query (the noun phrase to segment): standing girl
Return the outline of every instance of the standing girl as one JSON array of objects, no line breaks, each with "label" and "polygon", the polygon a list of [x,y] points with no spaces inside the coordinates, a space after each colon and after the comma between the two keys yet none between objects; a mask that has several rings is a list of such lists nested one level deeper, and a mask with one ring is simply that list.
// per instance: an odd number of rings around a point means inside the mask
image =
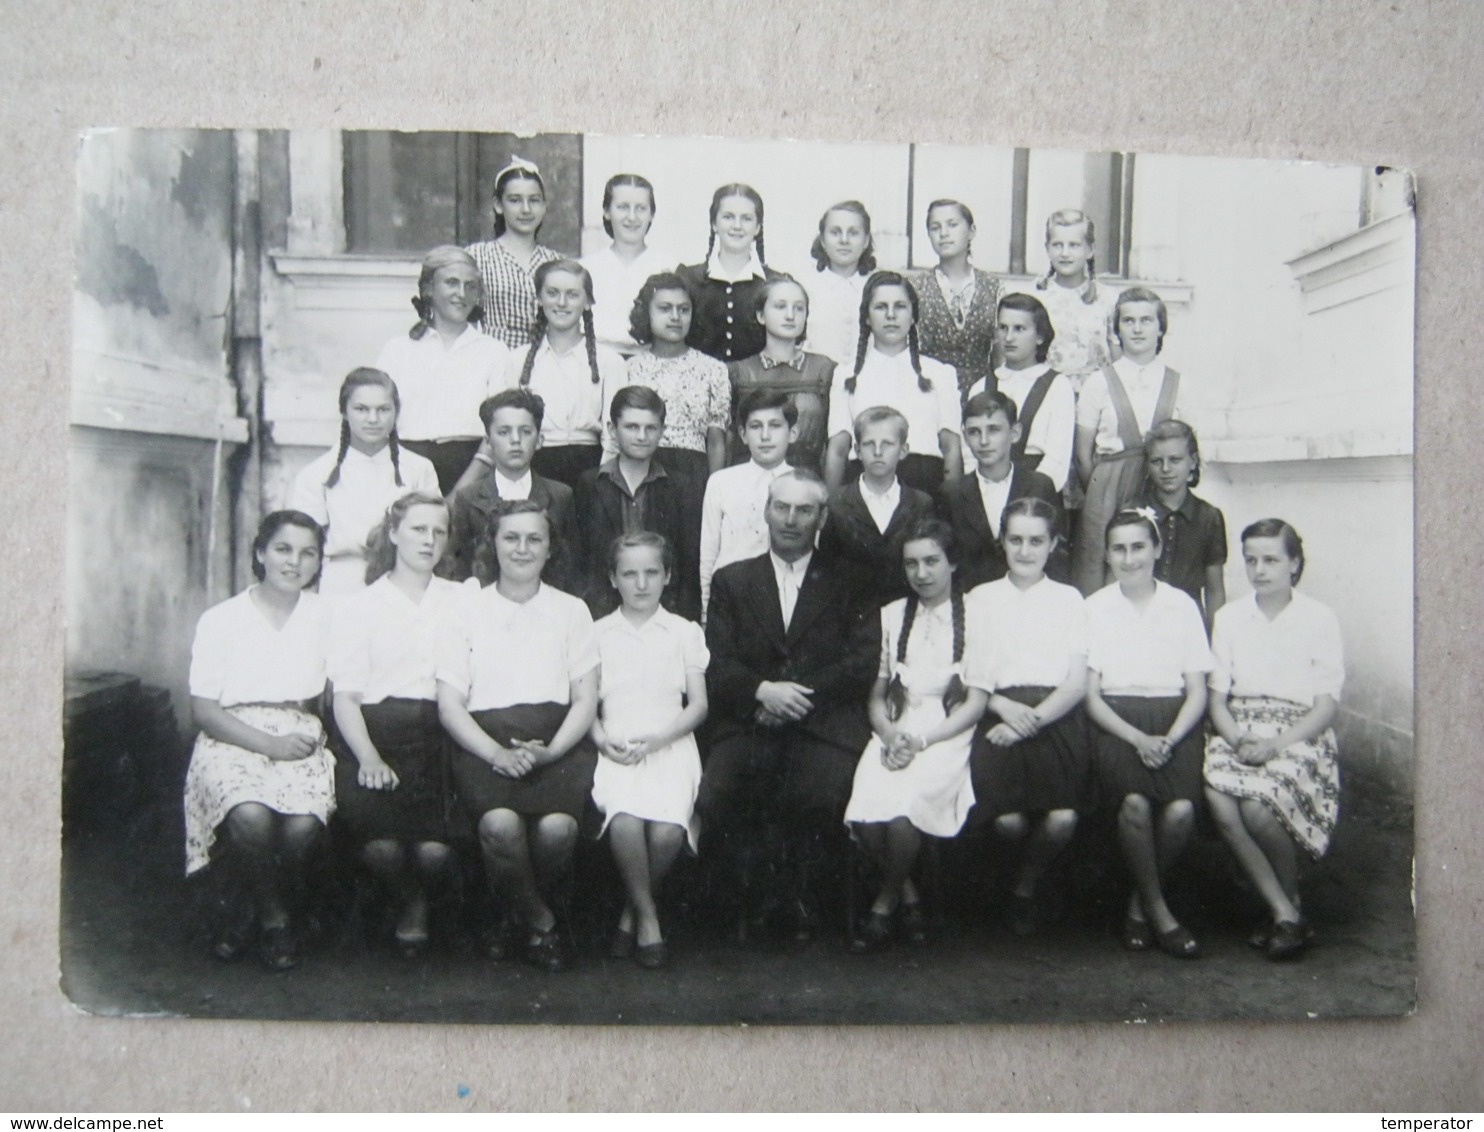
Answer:
[{"label": "standing girl", "polygon": [[472,244],[468,248],[483,282],[484,304],[482,326],[484,333],[517,350],[531,342],[537,311],[537,300],[534,273],[541,264],[561,258],[561,254],[536,242],[547,211],[546,188],[537,165],[516,156],[496,174],[493,192],[494,227],[493,239]]},{"label": "standing girl", "polygon": [[700,626],[665,610],[659,602],[674,565],[667,540],[651,531],[616,538],[610,552],[610,581],[619,593],[622,607],[597,622],[601,719],[594,722],[591,734],[601,756],[594,774],[592,799],[605,816],[604,826],[628,896],[609,951],[613,958],[633,957],[645,968],[663,967],[668,957],[654,901],[657,891],[684,844],[696,851],[695,801],[702,771],[694,732],[706,718],[708,706],[705,678],[709,655]]},{"label": "standing girl", "polygon": [[959,389],[947,364],[921,355],[918,336],[919,298],[913,286],[900,273],[877,271],[867,282],[859,315],[857,348],[852,371],[837,369],[830,395],[825,479],[832,489],[844,484],[854,445],[854,421],[859,412],[880,405],[898,409],[908,419],[908,443],[916,449],[904,456],[896,471],[900,481],[933,495],[945,479],[956,480],[963,474]]},{"label": "standing girl", "polygon": [[1279,519],[1263,519],[1242,530],[1243,559],[1254,593],[1220,608],[1215,619],[1210,715],[1214,731],[1205,748],[1206,795],[1220,830],[1248,878],[1269,907],[1273,924],[1252,938],[1273,959],[1292,958],[1308,946],[1311,932],[1304,918],[1298,888],[1298,851],[1316,860],[1325,852],[1337,819],[1339,786],[1335,737],[1331,727],[1344,678],[1341,636],[1332,610],[1294,590],[1305,564],[1302,542],[1293,527]]},{"label": "standing girl", "polygon": [[1200,483],[1201,465],[1197,437],[1191,426],[1180,420],[1165,420],[1150,430],[1144,441],[1146,486],[1137,502],[1153,509],[1164,549],[1156,566],[1156,577],[1186,592],[1199,606],[1209,630],[1214,615],[1226,602],[1224,572],[1227,559],[1227,539],[1224,517],[1221,510],[1194,495],[1191,490]]},{"label": "standing girl", "polygon": [[1111,338],[1111,312],[1117,293],[1097,284],[1095,276],[1095,230],[1093,220],[1078,209],[1061,209],[1048,216],[1045,231],[1045,246],[1050,266],[1047,272],[1035,281],[1036,297],[1045,305],[1056,334],[1047,360],[1053,369],[1065,375],[1078,392],[1089,374],[1114,361],[1116,347]]},{"label": "standing girl", "polygon": [[524,957],[549,972],[564,970],[570,959],[550,903],[569,868],[581,816],[592,785],[596,753],[586,737],[596,715],[598,651],[591,618],[583,601],[542,584],[541,573],[550,552],[550,524],[544,508],[532,500],[501,501],[490,518],[499,572],[495,584],[468,593],[439,628],[437,671],[439,716],[457,746],[452,755],[452,774],[457,791],[475,821],[488,879],[508,904],[507,923],[488,939],[489,956],[504,959],[517,944],[505,929],[517,924],[525,927]]},{"label": "standing girl", "polygon": [[592,313],[593,279],[575,259],[553,259],[536,268],[535,281],[539,304],[532,337],[524,353],[511,355],[506,372],[507,385],[528,388],[543,399],[544,409],[539,446],[531,460],[531,469],[537,474],[573,487],[583,472],[600,464],[606,394],[623,384],[624,364],[620,354],[596,343]]},{"label": "standing girl", "polygon": [[[694,316],[692,287],[684,272],[652,275],[643,285],[631,309],[631,330],[637,341],[648,344],[650,349],[629,359],[625,383],[652,388],[665,404],[665,428],[657,457],[668,473],[681,477],[698,517],[708,475],[726,466],[727,438],[731,420],[731,387],[725,364],[687,344]],[[610,438],[610,454],[616,453],[616,443]]]},{"label": "standing girl", "polygon": [[482,432],[477,407],[500,387],[508,352],[500,342],[479,333],[472,324],[479,319],[482,288],[473,258],[462,249],[450,245],[433,248],[424,259],[414,302],[419,318],[406,335],[400,335],[385,343],[376,366],[391,376],[403,398],[399,437],[405,446],[433,463],[438,472],[439,491],[449,494],[457,484],[478,474],[473,460]]},{"label": "standing girl", "polygon": [[1121,292],[1114,309],[1115,325],[1124,356],[1089,377],[1079,398],[1076,413],[1075,458],[1078,475],[1086,493],[1073,550],[1073,579],[1085,597],[1103,587],[1105,564],[1100,552],[1107,523],[1118,510],[1133,501],[1144,478],[1143,436],[1162,421],[1178,417],[1180,375],[1159,359],[1169,320],[1165,305],[1155,292],[1135,287]]},{"label": "standing girl", "polygon": [[[785,460],[792,466],[822,470],[825,444],[829,392],[836,366],[834,361],[822,354],[804,351],[799,344],[812,322],[810,297],[800,284],[787,275],[779,275],[759,288],[754,304],[754,316],[766,332],[766,342],[761,353],[728,365],[734,406],[740,405],[746,394],[755,389],[777,390],[787,394],[797,414],[797,437],[789,446]],[[746,448],[738,444],[732,463],[746,462]],[[852,314],[852,338],[858,319],[858,296]],[[739,430],[746,424],[738,419]]]},{"label": "standing girl", "polygon": [[994,817],[995,834],[1007,841],[1025,844],[1021,864],[1009,898],[1010,925],[1020,936],[1034,932],[1037,921],[1036,891],[1042,875],[1075,834],[1079,811],[1090,804],[1091,767],[1083,702],[1087,680],[1087,632],[1083,599],[1074,588],[1046,578],[1046,565],[1059,540],[1057,512],[1049,503],[1033,496],[1012,500],[1003,513],[1000,538],[1009,570],[1005,577],[973,589],[968,598],[968,624],[993,630],[984,671],[970,674],[989,694],[988,709],[997,720],[976,740],[971,762],[977,804]]},{"label": "standing girl", "polygon": [[1213,667],[1199,610],[1187,594],[1154,578],[1154,565],[1162,550],[1157,526],[1149,510],[1119,510],[1106,529],[1107,560],[1117,580],[1085,601],[1089,633],[1087,711],[1096,728],[1093,740],[1097,771],[1104,795],[1118,801],[1118,840],[1134,884],[1120,938],[1128,950],[1146,950],[1153,944],[1176,958],[1197,958],[1198,941],[1177,921],[1166,903],[1161,881],[1192,835],[1201,788],[1201,725],[1206,706],[1206,675]]},{"label": "standing girl", "polygon": [[361,366],[346,376],[339,391],[341,426],[339,445],[312,461],[296,475],[289,502],[290,508],[312,516],[325,530],[326,542],[319,591],[327,597],[354,593],[366,585],[366,540],[392,501],[408,491],[438,493],[438,476],[433,464],[415,452],[402,450],[398,435],[399,393],[392,379],[381,370]]},{"label": "standing girl", "polygon": [[199,620],[193,644],[189,682],[193,717],[199,729],[185,782],[186,873],[193,874],[211,862],[213,844],[221,837],[238,892],[234,910],[219,927],[213,950],[221,959],[233,959],[256,941],[263,963],[278,971],[294,966],[298,955],[292,921],[302,894],[306,863],[335,805],[333,767],[316,707],[326,681],[327,616],[323,598],[305,591],[318,577],[324,540],[322,529],[309,515],[290,510],[270,513],[261,522],[253,546],[254,586],[206,611]]},{"label": "standing girl", "polygon": [[419,954],[428,942],[429,890],[447,875],[451,862],[446,809],[448,796],[446,736],[437,719],[435,630],[457,600],[459,585],[432,575],[449,542],[449,512],[441,496],[412,491],[393,503],[371,538],[366,588],[338,605],[332,614],[328,670],[333,689],[333,710],[343,746],[336,753],[336,794],[340,821],[349,831],[368,870],[389,890],[397,905],[395,944],[409,957]]},{"label": "standing girl", "polygon": [[648,179],[638,174],[619,173],[607,179],[602,200],[603,228],[612,241],[609,247],[580,260],[592,278],[594,294],[594,320],[598,343],[628,358],[643,348],[632,336],[629,321],[632,304],[645,279],[658,272],[674,270],[676,260],[646,243],[655,212],[654,188]]},{"label": "standing girl", "polygon": [[712,357],[728,362],[756,354],[764,344],[763,330],[750,316],[757,289],[776,274],[766,266],[763,229],[763,201],[756,189],[744,184],[730,183],[715,190],[710,209],[711,230],[705,262],[678,268],[694,300],[694,316],[687,340],[691,346]]},{"label": "standing girl", "polygon": [[848,200],[831,206],[820,218],[819,233],[810,249],[817,268],[803,280],[809,299],[810,323],[807,343],[810,349],[826,356],[839,365],[849,365],[854,358],[860,305],[866,280],[877,266],[869,215],[860,201]]},{"label": "standing girl", "polygon": [[970,265],[971,244],[976,231],[971,210],[959,201],[941,198],[928,205],[927,232],[940,262],[934,270],[916,273],[913,280],[921,296],[921,346],[923,353],[955,367],[959,400],[965,400],[970,388],[993,372],[996,335],[996,316],[1001,290],[997,277]]},{"label": "standing girl", "polygon": [[881,609],[882,663],[867,707],[874,735],[858,763],[845,820],[882,872],[882,885],[852,946],[855,951],[874,951],[889,942],[898,910],[906,938],[915,945],[926,942],[925,923],[911,873],[921,846],[922,834],[948,838],[958,834],[975,800],[968,763],[974,727],[985,709],[986,693],[965,683],[966,632],[965,597],[954,582],[954,536],[947,523],[923,519],[907,531],[901,557],[912,594]]}]

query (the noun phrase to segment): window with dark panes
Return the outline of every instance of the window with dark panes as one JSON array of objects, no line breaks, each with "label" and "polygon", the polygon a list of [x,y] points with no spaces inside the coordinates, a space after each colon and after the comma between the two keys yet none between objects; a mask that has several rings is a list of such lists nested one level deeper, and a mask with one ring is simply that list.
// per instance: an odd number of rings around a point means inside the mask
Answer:
[{"label": "window with dark panes", "polygon": [[[1088,152],[1083,157],[1082,200],[1064,206],[1078,208],[1092,219],[1097,236],[1097,274],[1102,275],[1127,276],[1130,249],[1134,155],[1114,152]],[[1025,274],[1027,270],[1027,247],[1040,245],[1045,235],[1044,225],[1046,216],[1029,216],[1028,203],[1033,151],[1018,147],[1014,154],[1012,177],[1012,214],[1009,270],[1011,274]]]},{"label": "window with dark panes", "polygon": [[420,255],[440,243],[466,244],[491,237],[493,228],[492,188],[495,176],[516,154],[540,167],[547,189],[547,215],[539,236],[540,243],[574,256],[580,249],[582,174],[581,139],[579,134],[539,134],[524,138],[510,133],[362,131],[344,133],[344,181],[347,251],[359,254]]}]

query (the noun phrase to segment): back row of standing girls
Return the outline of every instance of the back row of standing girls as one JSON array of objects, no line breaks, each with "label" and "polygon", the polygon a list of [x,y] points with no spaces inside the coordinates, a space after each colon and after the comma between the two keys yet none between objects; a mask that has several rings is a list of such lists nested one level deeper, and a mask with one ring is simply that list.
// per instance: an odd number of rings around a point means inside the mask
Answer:
[{"label": "back row of standing girls", "polygon": [[[614,451],[604,423],[613,391],[627,383],[647,384],[661,393],[669,412],[659,463],[688,486],[698,508],[708,475],[747,458],[733,430],[737,403],[750,388],[782,389],[794,404],[797,434],[787,451],[790,465],[820,468],[833,488],[857,473],[853,423],[861,410],[888,403],[907,415],[912,448],[901,465],[901,482],[931,493],[975,468],[962,440],[961,406],[977,391],[1002,389],[1016,404],[1021,422],[1015,462],[1045,474],[1071,513],[1072,579],[1087,594],[1107,580],[1099,543],[1107,518],[1144,487],[1144,438],[1151,428],[1179,416],[1179,376],[1160,360],[1168,318],[1159,296],[1137,287],[1118,294],[1096,283],[1093,223],[1081,211],[1059,210],[1046,223],[1049,269],[1029,295],[1002,295],[999,280],[969,262],[975,229],[970,209],[955,200],[933,201],[925,216],[938,267],[909,275],[877,271],[868,213],[858,201],[841,202],[824,212],[812,251],[817,267],[799,283],[766,267],[762,197],[748,185],[724,184],[713,196],[707,259],[681,268],[646,242],[656,205],[652,184],[637,174],[614,175],[605,186],[602,211],[611,246],[577,263],[538,243],[547,192],[539,168],[518,158],[495,177],[495,237],[467,248],[437,247],[423,262],[414,329],[387,342],[377,366],[395,380],[403,411],[389,452],[395,465],[401,447],[432,462],[443,494],[479,481],[493,461],[477,409],[489,394],[517,383],[541,394],[546,408],[532,471],[570,486]],[[355,478],[357,447],[344,424],[340,447],[303,475],[294,503],[323,522],[330,517],[316,489],[332,477]],[[359,574],[353,559],[367,516],[358,514],[332,526],[326,587]],[[1225,538],[1203,540],[1201,569],[1219,578]],[[426,477],[426,467],[409,459],[409,477]],[[1191,518],[1179,510],[1165,519],[1176,527]],[[397,486],[423,487],[421,479],[399,477]]]}]

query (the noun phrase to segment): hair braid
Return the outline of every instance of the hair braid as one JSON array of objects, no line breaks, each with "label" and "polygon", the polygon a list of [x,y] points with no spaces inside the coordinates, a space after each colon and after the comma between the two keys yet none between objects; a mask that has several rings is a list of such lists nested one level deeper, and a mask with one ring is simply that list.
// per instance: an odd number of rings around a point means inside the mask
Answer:
[{"label": "hair braid", "polygon": [[342,417],[338,452],[335,464],[322,486],[328,489],[336,486],[340,478],[340,470],[350,445],[351,434],[348,420]]},{"label": "hair braid", "polygon": [[764,246],[764,228],[760,221],[758,232],[755,241],[758,259],[760,264],[766,269],[766,262]]},{"label": "hair braid", "polygon": [[400,470],[400,438],[394,425],[389,437],[389,449],[390,457],[394,471],[394,484],[399,488],[405,486]]},{"label": "hair braid", "polygon": [[[953,636],[952,662],[956,667],[963,659],[965,644],[965,604],[963,592],[956,582],[951,587],[950,596]],[[951,678],[942,696],[942,703],[946,714],[950,713],[967,700],[967,689],[960,674],[956,671]]]},{"label": "hair braid", "polygon": [[547,327],[544,311],[539,308],[533,325],[531,340],[521,371],[518,384],[524,388],[530,385],[535,358],[545,337]]},{"label": "hair braid", "polygon": [[583,311],[581,316],[587,356],[590,368],[592,383],[597,386],[600,382],[600,377],[596,349],[594,323],[592,311],[590,307]]},{"label": "hair braid", "polygon": [[714,250],[716,239],[714,224],[709,235],[708,244],[705,259],[708,264]]},{"label": "hair braid", "polygon": [[1041,275],[1037,277],[1034,286],[1035,290],[1040,291],[1046,291],[1054,275],[1054,268],[1048,266],[1048,269]]},{"label": "hair braid", "polygon": [[918,389],[924,393],[933,391],[932,382],[927,378],[922,369],[918,333],[915,323],[909,328],[908,340],[909,351],[912,367],[918,378]]},{"label": "hair braid", "polygon": [[1086,305],[1092,305],[1097,301],[1098,290],[1095,277],[1096,273],[1095,260],[1095,255],[1089,255],[1086,264],[1086,280],[1080,291],[1081,300]]},{"label": "hair braid", "polygon": [[[919,600],[915,592],[907,596],[896,652],[895,660],[898,668],[905,662],[908,643],[917,612]],[[886,692],[886,713],[888,720],[894,722],[901,717],[906,708],[907,694],[899,672],[894,672]]]},{"label": "hair braid", "polygon": [[856,359],[853,374],[844,381],[844,387],[847,393],[853,396],[856,390],[858,376],[863,368],[866,351],[870,336],[869,329],[863,324],[860,332],[856,354]]}]

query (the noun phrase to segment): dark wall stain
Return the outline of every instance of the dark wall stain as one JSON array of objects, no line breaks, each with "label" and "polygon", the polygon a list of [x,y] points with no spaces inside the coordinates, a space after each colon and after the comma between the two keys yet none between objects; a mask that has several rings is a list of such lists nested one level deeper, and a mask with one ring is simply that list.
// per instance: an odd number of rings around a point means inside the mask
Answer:
[{"label": "dark wall stain", "polygon": [[207,226],[215,210],[221,207],[224,187],[231,189],[232,136],[228,130],[198,131],[195,146],[181,149],[179,166],[171,188],[171,200],[180,206],[194,226]]},{"label": "dark wall stain", "polygon": [[102,206],[96,196],[89,194],[82,199],[80,219],[78,281],[79,288],[105,305],[128,304],[157,317],[165,316],[170,309],[161,288],[157,269],[135,248],[119,241],[112,214]]}]

